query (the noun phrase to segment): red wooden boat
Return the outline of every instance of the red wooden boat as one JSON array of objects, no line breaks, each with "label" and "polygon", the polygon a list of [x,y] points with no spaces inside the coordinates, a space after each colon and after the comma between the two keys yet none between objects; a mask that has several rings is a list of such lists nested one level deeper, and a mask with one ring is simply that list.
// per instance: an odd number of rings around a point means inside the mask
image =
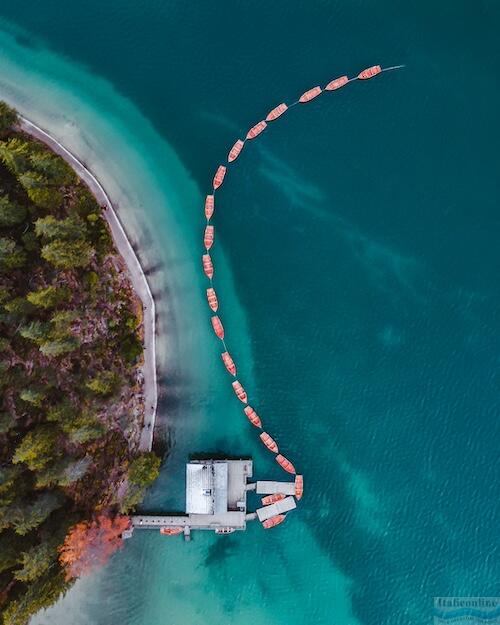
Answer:
[{"label": "red wooden boat", "polygon": [[359,73],[358,78],[363,80],[364,79],[369,79],[377,75],[377,74],[381,73],[382,69],[380,65],[376,65],[366,69]]},{"label": "red wooden boat", "polygon": [[280,493],[276,494],[267,495],[261,499],[263,506],[270,505],[284,499],[287,495]]},{"label": "red wooden boat", "polygon": [[281,103],[270,111],[266,117],[266,121],[273,121],[275,120],[283,114],[288,108],[288,107],[285,103]]},{"label": "red wooden boat", "polygon": [[233,162],[238,157],[244,146],[244,142],[241,140],[237,140],[231,149],[228,155],[228,162]]},{"label": "red wooden boat", "polygon": [[255,427],[260,428],[262,427],[261,419],[260,418],[252,407],[248,406],[244,407],[244,411],[246,415],[249,420]]},{"label": "red wooden boat", "polygon": [[206,275],[210,280],[213,278],[214,272],[213,264],[211,258],[209,254],[204,254],[202,257],[203,265],[203,269]]},{"label": "red wooden boat", "polygon": [[207,296],[207,300],[210,307],[213,312],[217,312],[218,308],[218,301],[215,290],[212,288],[208,288],[206,292]]},{"label": "red wooden boat", "polygon": [[221,356],[225,366],[227,370],[231,375],[236,376],[236,366],[232,358],[228,352],[227,351],[223,353],[222,352]]},{"label": "red wooden boat", "polygon": [[342,76],[340,77],[335,79],[331,81],[326,85],[325,90],[332,91],[340,88],[349,82],[349,80],[347,76]]},{"label": "red wooden boat", "polygon": [[177,535],[183,532],[183,528],[181,527],[163,527],[161,528],[160,529],[160,534],[169,536],[176,535]]},{"label": "red wooden boat", "polygon": [[269,529],[274,527],[278,525],[284,521],[286,517],[286,515],[280,514],[275,516],[274,516],[264,521],[262,524],[265,529]]},{"label": "red wooden boat", "polygon": [[215,333],[219,339],[223,340],[224,338],[224,329],[221,321],[219,317],[217,316],[212,316],[211,319],[212,325]]},{"label": "red wooden boat", "polygon": [[207,221],[210,220],[214,212],[214,195],[208,195],[206,196],[205,205],[205,214]]},{"label": "red wooden boat", "polygon": [[274,453],[278,453],[279,449],[277,444],[273,438],[268,434],[265,432],[260,433],[260,438],[265,446],[272,452]]},{"label": "red wooden boat", "polygon": [[253,139],[263,132],[267,126],[267,125],[266,121],[261,121],[258,123],[249,130],[246,136],[247,139]]},{"label": "red wooden boat", "polygon": [[275,459],[276,459],[277,463],[286,471],[292,474],[293,474],[297,473],[292,463],[286,458],[282,455],[278,454]]},{"label": "red wooden boat", "polygon": [[322,93],[322,90],[320,86],[316,86],[302,94],[298,101],[301,103],[305,103],[310,101],[318,96]]},{"label": "red wooden boat", "polygon": [[221,165],[222,166],[219,166],[214,177],[213,182],[213,186],[214,190],[218,189],[222,184],[224,180],[226,173],[226,167]]},{"label": "red wooden boat", "polygon": [[303,476],[301,475],[296,475],[295,480],[295,496],[297,500],[301,499],[303,495]]},{"label": "red wooden boat", "polygon": [[211,248],[214,242],[214,226],[212,225],[207,225],[205,229],[204,238],[204,244],[207,251]]},{"label": "red wooden boat", "polygon": [[244,403],[247,403],[247,394],[239,381],[234,381],[232,384],[235,393],[239,400]]}]

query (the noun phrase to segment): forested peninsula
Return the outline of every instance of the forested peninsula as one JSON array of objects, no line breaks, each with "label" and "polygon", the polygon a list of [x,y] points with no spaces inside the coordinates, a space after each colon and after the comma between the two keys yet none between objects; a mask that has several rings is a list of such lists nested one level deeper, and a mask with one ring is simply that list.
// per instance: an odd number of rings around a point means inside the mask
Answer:
[{"label": "forested peninsula", "polygon": [[57,600],[81,574],[105,560],[121,543],[121,533],[129,524],[128,514],[142,499],[146,489],[158,475],[160,461],[153,452],[139,453],[138,444],[144,416],[143,382],[140,367],[142,359],[142,307],[131,286],[123,260],[116,251],[99,204],[67,163],[43,144],[18,130],[16,112],[0,101],[0,573],[0,612],[3,625],[25,625],[33,614]]}]

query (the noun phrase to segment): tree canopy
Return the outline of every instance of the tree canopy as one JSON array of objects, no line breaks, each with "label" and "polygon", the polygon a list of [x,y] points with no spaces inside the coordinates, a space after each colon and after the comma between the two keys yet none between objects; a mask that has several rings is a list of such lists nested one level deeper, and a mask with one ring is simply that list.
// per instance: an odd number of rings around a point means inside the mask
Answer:
[{"label": "tree canopy", "polygon": [[142,379],[136,362],[142,352],[140,319],[132,287],[121,266],[99,204],[65,161],[16,127],[17,113],[0,101],[0,580],[0,624],[5,625],[26,625],[36,611],[53,603],[71,584],[70,579],[105,561],[121,543],[121,533],[129,521],[119,514],[139,504],[156,473],[154,457],[138,459],[137,443],[143,406],[140,394]]},{"label": "tree canopy", "polygon": [[79,523],[70,530],[60,550],[60,561],[66,571],[67,579],[78,577],[106,563],[112,554],[123,545],[122,534],[130,525],[130,520],[125,516],[117,517],[113,519],[102,515],[93,520]]}]

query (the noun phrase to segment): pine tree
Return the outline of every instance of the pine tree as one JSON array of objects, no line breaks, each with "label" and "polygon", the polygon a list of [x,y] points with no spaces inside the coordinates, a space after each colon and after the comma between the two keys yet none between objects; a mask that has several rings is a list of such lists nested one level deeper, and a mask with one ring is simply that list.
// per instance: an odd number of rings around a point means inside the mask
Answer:
[{"label": "pine tree", "polygon": [[79,347],[79,341],[74,337],[69,337],[64,339],[55,339],[49,340],[40,345],[40,352],[47,356],[54,357],[73,351]]},{"label": "pine tree", "polygon": [[43,246],[41,254],[43,258],[58,268],[64,269],[68,269],[87,266],[90,262],[94,254],[94,249],[89,243],[83,240],[69,241],[60,240],[56,239],[50,243]]},{"label": "pine tree", "polygon": [[38,320],[35,320],[26,325],[22,326],[19,331],[20,335],[24,338],[32,341],[40,345],[48,341],[50,338],[51,325],[48,323],[42,322]]},{"label": "pine tree", "polygon": [[0,195],[0,227],[12,226],[23,222],[27,214],[26,209],[22,206],[11,201],[7,195]]},{"label": "pine tree", "polygon": [[23,463],[27,465],[30,470],[35,471],[44,468],[53,458],[57,452],[58,444],[58,440],[61,435],[60,430],[55,426],[51,424],[44,424],[37,426],[32,430],[26,434],[15,450],[12,460],[13,464]]},{"label": "pine tree", "polygon": [[30,619],[36,612],[53,604],[71,586],[71,582],[65,579],[62,571],[56,571],[48,570],[46,573],[27,586],[25,592],[16,597],[16,599],[8,604],[3,613],[3,625],[27,625]]},{"label": "pine tree", "polygon": [[36,480],[36,484],[37,488],[53,486],[67,487],[84,477],[91,463],[91,459],[88,457],[77,459],[71,457],[67,457],[54,463],[46,468],[42,471],[37,473]]},{"label": "pine tree", "polygon": [[93,391],[96,394],[105,396],[113,394],[117,389],[119,381],[119,376],[115,372],[109,371],[104,371],[97,375],[93,379],[86,383],[86,387]]},{"label": "pine tree", "polygon": [[33,503],[27,503],[17,504],[11,507],[10,513],[12,521],[12,525],[16,533],[20,535],[25,535],[40,525],[56,510],[62,505],[64,498],[61,493],[54,491],[49,491],[38,495]]},{"label": "pine tree", "polygon": [[49,286],[36,291],[32,291],[26,295],[26,299],[32,304],[38,307],[46,309],[55,307],[63,301],[67,301],[70,295],[70,290],[66,287],[59,287]]},{"label": "pine tree", "polygon": [[57,210],[61,204],[63,199],[63,195],[57,188],[51,187],[33,187],[27,190],[29,199],[37,206],[49,210]]},{"label": "pine tree", "polygon": [[47,179],[41,174],[37,172],[31,171],[27,171],[18,174],[17,178],[20,183],[26,191],[36,188],[44,188],[48,186]]},{"label": "pine tree", "polygon": [[76,175],[66,162],[59,156],[45,150],[33,151],[30,157],[30,161],[35,171],[43,174],[51,185],[68,185],[76,182]]},{"label": "pine tree", "polygon": [[16,245],[15,241],[11,239],[2,237],[0,240],[0,269],[6,270],[20,268],[25,264],[27,259],[25,251],[23,249]]},{"label": "pine tree", "polygon": [[6,434],[12,430],[16,427],[16,420],[12,416],[12,415],[7,412],[0,412],[0,435]]},{"label": "pine tree", "polygon": [[4,304],[4,308],[10,313],[22,316],[31,313],[34,309],[33,305],[28,302],[25,298],[21,297],[17,297],[9,301]]},{"label": "pine tree", "polygon": [[0,142],[0,159],[12,173],[17,174],[24,172],[29,166],[29,159],[30,147],[28,143],[17,138],[12,138],[5,142]]},{"label": "pine tree", "polygon": [[42,575],[57,561],[58,555],[58,544],[57,540],[47,540],[22,552],[18,562],[23,566],[14,573],[14,577],[18,580],[25,582],[32,582],[37,579]]},{"label": "pine tree", "polygon": [[68,240],[85,239],[87,233],[87,229],[85,224],[81,218],[77,216],[71,216],[64,219],[56,219],[52,214],[42,218],[38,218],[35,223],[35,231],[36,235],[48,240],[55,239],[61,239]]},{"label": "pine tree", "polygon": [[0,137],[5,136],[12,127],[17,123],[18,119],[17,112],[3,101],[0,101]]},{"label": "pine tree", "polygon": [[20,398],[24,401],[33,405],[33,406],[40,407],[45,397],[45,393],[39,388],[25,388],[20,393]]},{"label": "pine tree", "polygon": [[156,480],[159,474],[160,464],[160,459],[154,452],[149,452],[141,455],[132,461],[130,464],[128,472],[128,479],[133,483],[142,486],[149,486]]},{"label": "pine tree", "polygon": [[22,539],[17,536],[11,531],[5,531],[0,534],[0,573],[12,568],[17,565],[19,556],[19,550],[22,544]]}]

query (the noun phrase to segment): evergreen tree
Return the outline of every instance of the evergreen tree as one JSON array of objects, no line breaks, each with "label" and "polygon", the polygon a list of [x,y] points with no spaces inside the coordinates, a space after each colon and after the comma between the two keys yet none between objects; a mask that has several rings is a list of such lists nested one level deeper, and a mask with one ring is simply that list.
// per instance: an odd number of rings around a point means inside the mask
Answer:
[{"label": "evergreen tree", "polygon": [[0,573],[12,568],[17,565],[19,556],[19,551],[22,545],[22,540],[11,531],[3,531],[0,535]]},{"label": "evergreen tree", "polygon": [[0,101],[0,138],[6,135],[12,127],[18,121],[18,117],[17,112],[3,101]]},{"label": "evergreen tree", "polygon": [[8,238],[2,237],[0,240],[0,269],[6,270],[20,268],[25,264],[27,259],[25,251],[17,245],[15,241]]},{"label": "evergreen tree", "polygon": [[26,299],[32,304],[38,307],[46,309],[55,307],[63,301],[67,301],[70,295],[70,290],[66,287],[59,287],[49,286],[36,291],[32,291],[26,295]]},{"label": "evergreen tree", "polygon": [[12,416],[12,415],[7,412],[0,412],[0,435],[6,434],[16,427],[16,420]]},{"label": "evergreen tree", "polygon": [[62,487],[67,487],[82,478],[86,473],[92,461],[89,457],[77,459],[71,457],[67,457],[56,462],[46,468],[37,474],[36,479],[37,488],[47,487],[56,485]]},{"label": "evergreen tree", "polygon": [[99,423],[95,423],[94,425],[84,425],[75,429],[71,430],[68,436],[69,440],[73,443],[82,445],[98,439],[103,437],[106,431],[103,425]]},{"label": "evergreen tree", "polygon": [[64,354],[73,351],[79,347],[79,341],[74,337],[70,337],[63,339],[58,339],[58,338],[47,341],[40,345],[40,352],[44,354],[45,356],[56,357]]},{"label": "evergreen tree", "polygon": [[33,312],[34,308],[25,298],[21,297],[17,297],[4,304],[4,308],[11,314],[23,316]]},{"label": "evergreen tree", "polygon": [[75,409],[68,400],[65,398],[52,405],[47,412],[46,416],[48,421],[63,424],[73,418],[75,414]]},{"label": "evergreen tree", "polygon": [[94,254],[94,250],[90,244],[84,240],[66,241],[57,239],[43,246],[41,254],[43,258],[58,268],[64,269],[68,269],[87,266],[90,262]]},{"label": "evergreen tree", "polygon": [[27,190],[28,196],[33,203],[37,206],[49,210],[56,210],[61,205],[63,198],[62,194],[56,187],[32,187]]},{"label": "evergreen tree", "polygon": [[38,218],[35,223],[35,231],[37,236],[48,240],[57,239],[72,240],[81,239],[85,239],[87,233],[87,229],[85,224],[79,216],[71,216],[64,219],[56,219],[52,214],[42,218]]},{"label": "evergreen tree", "polygon": [[119,376],[115,372],[109,371],[105,371],[100,373],[88,382],[86,384],[87,388],[97,394],[105,396],[113,394],[117,389],[119,381]]},{"label": "evergreen tree", "polygon": [[24,247],[26,251],[32,253],[36,253],[36,256],[39,257],[40,246],[37,238],[33,230],[28,230],[21,235],[21,239]]},{"label": "evergreen tree", "polygon": [[139,456],[130,463],[128,474],[128,479],[134,484],[141,486],[149,486],[156,480],[159,474],[160,464],[160,459],[152,452],[147,452]]},{"label": "evergreen tree", "polygon": [[45,188],[48,186],[46,178],[41,174],[37,172],[31,171],[26,171],[17,175],[18,180],[25,190]]},{"label": "evergreen tree", "polygon": [[29,166],[29,157],[30,149],[28,143],[18,138],[14,137],[5,142],[0,142],[0,159],[12,173],[16,174],[24,172]]},{"label": "evergreen tree", "polygon": [[65,161],[59,156],[45,150],[31,152],[30,161],[35,171],[44,175],[51,185],[68,185],[76,182],[76,177],[73,171]]},{"label": "evergreen tree", "polygon": [[11,506],[10,514],[13,528],[18,535],[25,535],[42,524],[51,514],[61,506],[63,502],[63,498],[62,494],[55,491],[49,491],[39,494],[33,503],[29,502],[25,502]]},{"label": "evergreen tree", "polygon": [[48,540],[32,547],[26,551],[22,552],[18,563],[23,567],[14,573],[14,577],[18,580],[25,582],[32,582],[37,579],[42,575],[57,561],[58,555],[58,544],[57,540]]},{"label": "evergreen tree", "polygon": [[38,611],[51,605],[56,602],[59,597],[68,590],[71,585],[71,581],[65,580],[63,572],[48,570],[47,572],[32,583],[27,586],[25,592],[9,603],[6,608],[3,614],[3,625],[27,625],[31,617]]},{"label": "evergreen tree", "polygon": [[0,468],[0,506],[5,507],[11,504],[18,498],[23,496],[26,484],[23,481],[22,477],[24,469],[23,467],[14,465],[7,465]]},{"label": "evergreen tree", "polygon": [[32,341],[40,345],[50,340],[51,325],[48,323],[42,322],[38,320],[35,320],[26,325],[22,326],[19,330],[20,335],[24,338]]},{"label": "evergreen tree", "polygon": [[23,222],[27,214],[26,208],[20,205],[10,201],[8,195],[0,195],[0,227],[12,226]]},{"label": "evergreen tree", "polygon": [[15,450],[12,461],[14,464],[23,463],[27,465],[30,470],[35,471],[44,468],[54,457],[57,452],[58,444],[57,444],[61,434],[59,429],[50,423],[37,426],[32,430],[26,434]]},{"label": "evergreen tree", "polygon": [[[0,331],[0,464],[0,624],[5,625],[26,625],[36,611],[53,603],[67,587],[57,556],[57,547],[75,524],[83,524],[60,556],[69,576],[84,572],[94,561],[101,562],[121,543],[120,535],[129,520],[109,516],[118,506],[127,511],[139,503],[158,470],[151,458],[141,457],[129,463],[130,451],[125,433],[133,429],[135,417],[127,413],[125,401],[105,399],[133,379],[133,368],[127,364],[126,355],[140,354],[143,348],[137,338],[137,319],[125,312],[133,307],[128,288],[112,268],[108,274],[102,265],[93,261],[116,255],[100,205],[64,161],[36,141],[11,128],[16,113],[0,105]],[[112,402],[113,413],[123,409],[123,431],[104,423],[103,415]],[[96,333],[97,341],[88,344],[87,327]],[[98,512],[103,515],[92,523],[83,521]],[[127,469],[129,474],[123,488],[118,488]],[[79,350],[81,337],[85,337],[85,349]],[[76,309],[75,301],[86,309]]]},{"label": "evergreen tree", "polygon": [[60,404],[60,407],[54,411],[50,411],[48,415],[48,420],[57,421],[64,432],[72,443],[83,444],[103,436],[105,432],[104,426],[95,415],[90,412],[85,411],[79,414],[65,404]]},{"label": "evergreen tree", "polygon": [[45,393],[39,388],[34,387],[32,388],[27,388],[22,390],[19,395],[22,400],[33,405],[33,406],[40,407],[42,403],[45,398]]}]

